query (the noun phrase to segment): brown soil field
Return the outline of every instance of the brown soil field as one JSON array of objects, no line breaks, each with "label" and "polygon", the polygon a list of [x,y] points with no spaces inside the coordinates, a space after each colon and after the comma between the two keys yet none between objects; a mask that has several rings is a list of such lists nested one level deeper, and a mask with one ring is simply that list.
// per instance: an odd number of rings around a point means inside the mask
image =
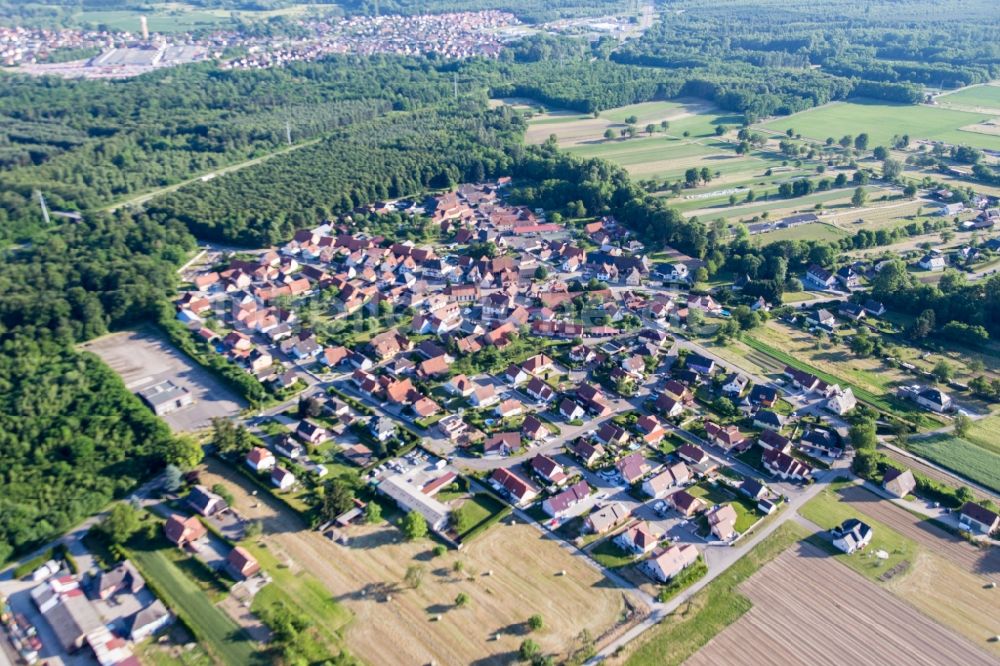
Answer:
[{"label": "brown soil field", "polygon": [[990,651],[1000,660],[1000,642],[989,642],[990,637],[1000,634],[1000,589],[989,589],[983,584],[982,579],[969,573],[939,554],[921,552],[906,575],[889,583],[887,588],[924,613]]},{"label": "brown soil field", "polygon": [[[407,543],[399,530],[390,526],[355,526],[347,529],[348,545],[339,545],[303,525],[298,516],[266,495],[251,496],[252,486],[244,477],[213,460],[201,480],[209,486],[224,480],[234,496],[236,510],[246,518],[262,521],[265,545],[292,570],[308,570],[356,617],[344,634],[349,652],[368,663],[381,665],[446,664],[507,664],[516,660],[516,651],[527,634],[526,620],[536,612],[543,616],[545,628],[530,635],[546,653],[561,654],[572,649],[583,628],[596,638],[617,627],[628,605],[646,610],[634,596],[618,588],[582,557],[576,557],[531,525],[500,523],[465,547],[434,559],[430,539]],[[411,589],[403,582],[408,566],[420,566],[425,571],[419,588]],[[457,608],[454,601],[460,592],[469,595],[468,606]],[[452,570],[456,560],[465,566],[460,574]]]},{"label": "brown soil field", "polygon": [[[924,519],[919,517],[859,486],[847,486],[840,490],[841,500],[857,507],[861,512],[887,525],[896,531],[924,546],[931,552],[953,563],[964,571],[980,576],[988,581],[993,580],[1000,582],[1000,548],[992,547],[980,548]],[[997,595],[998,612],[1000,612],[1000,595]]]},{"label": "brown soil field", "polygon": [[906,664],[910,666],[937,666],[941,664],[985,665],[997,663],[995,659],[963,638],[942,627],[892,594],[878,587],[813,546],[801,543],[776,558],[739,587],[755,604],[742,618],[722,632],[685,663],[691,666],[708,666],[758,664]]}]

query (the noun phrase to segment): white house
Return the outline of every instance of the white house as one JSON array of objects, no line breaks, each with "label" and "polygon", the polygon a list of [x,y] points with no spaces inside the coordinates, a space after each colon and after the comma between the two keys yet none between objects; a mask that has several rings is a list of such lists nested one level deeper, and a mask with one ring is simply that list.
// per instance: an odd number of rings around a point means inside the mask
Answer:
[{"label": "white house", "polygon": [[296,482],[295,476],[290,471],[280,467],[275,467],[271,473],[271,483],[280,490],[286,490],[294,486]]},{"label": "white house", "polygon": [[827,400],[825,405],[826,409],[838,415],[842,416],[846,414],[856,407],[857,401],[851,388],[841,389],[837,386],[833,386],[833,395]]},{"label": "white house", "polygon": [[833,538],[833,545],[843,552],[850,554],[867,546],[871,541],[873,534],[872,528],[866,524],[856,519],[848,519],[839,526],[834,528],[831,531]]},{"label": "white house", "polygon": [[276,463],[275,457],[270,450],[259,447],[255,447],[247,454],[246,463],[250,468],[256,472],[266,471],[273,469]]}]

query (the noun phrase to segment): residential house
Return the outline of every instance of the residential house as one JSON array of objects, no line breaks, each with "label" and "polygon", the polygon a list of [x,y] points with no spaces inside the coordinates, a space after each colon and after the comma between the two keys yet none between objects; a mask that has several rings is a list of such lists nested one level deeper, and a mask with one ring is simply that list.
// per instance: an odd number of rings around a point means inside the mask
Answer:
[{"label": "residential house", "polygon": [[616,468],[624,481],[630,485],[639,481],[653,470],[653,468],[648,459],[643,456],[642,452],[637,452],[620,459],[616,464]]},{"label": "residential house", "polygon": [[645,444],[656,444],[661,441],[666,434],[665,430],[656,417],[652,415],[643,415],[636,421],[636,427],[639,431]]},{"label": "residential house", "polygon": [[582,480],[568,488],[544,500],[542,504],[542,509],[548,515],[554,518],[560,518],[566,515],[571,509],[589,496],[590,488],[586,481]]},{"label": "residential house", "polygon": [[631,513],[627,506],[619,502],[615,502],[604,506],[592,512],[584,521],[584,530],[596,534],[603,534],[622,522],[628,519]]},{"label": "residential house", "polygon": [[947,267],[947,260],[944,255],[938,254],[932,252],[925,255],[918,262],[919,267],[925,270],[932,271],[940,271]]},{"label": "residential house", "polygon": [[504,373],[503,378],[509,384],[516,386],[528,381],[530,374],[526,372],[523,368],[516,364],[510,364]]},{"label": "residential house", "polygon": [[500,399],[496,392],[495,387],[491,384],[486,384],[481,386],[477,386],[470,397],[470,402],[477,407],[483,408],[497,403]]},{"label": "residential house", "polygon": [[642,555],[651,551],[657,546],[658,538],[653,532],[648,522],[643,521],[636,525],[630,527],[615,537],[615,543],[627,552],[636,555]]},{"label": "residential house", "polygon": [[586,412],[582,406],[570,398],[564,398],[559,407],[559,414],[569,421],[572,421],[582,419]]},{"label": "residential house", "polygon": [[705,510],[707,506],[704,501],[699,498],[693,496],[684,490],[679,490],[669,496],[668,501],[671,506],[682,515],[686,517],[690,517]]},{"label": "residential house", "polygon": [[916,482],[910,469],[900,470],[890,468],[884,473],[882,487],[888,492],[899,498],[904,498],[913,492],[916,487]]},{"label": "residential house", "polygon": [[555,391],[543,380],[537,377],[532,377],[524,391],[538,402],[547,402],[555,397]]},{"label": "residential house", "polygon": [[460,414],[448,414],[438,421],[436,426],[441,435],[450,441],[454,442],[458,440],[468,431],[469,427]]},{"label": "residential house", "polygon": [[812,428],[802,435],[799,445],[803,448],[809,449],[819,454],[835,458],[840,456],[843,452],[842,446],[839,435],[834,431],[820,428]]},{"label": "residential house", "polygon": [[838,415],[842,416],[848,413],[856,407],[857,401],[851,388],[842,389],[838,386],[834,386],[833,394],[827,400],[824,405],[826,409]]},{"label": "residential house", "polygon": [[915,401],[920,405],[939,413],[950,412],[953,408],[953,402],[950,396],[939,389],[931,387],[927,387],[916,393]]},{"label": "residential house", "polygon": [[865,523],[857,519],[851,519],[844,521],[841,525],[831,529],[831,534],[833,538],[833,545],[844,553],[851,554],[858,550],[862,549],[870,543],[873,535],[873,531],[871,527]]},{"label": "residential house", "polygon": [[816,264],[812,264],[807,270],[804,280],[808,288],[813,288],[821,290],[830,290],[836,283],[836,277],[829,271]]},{"label": "residential house", "polygon": [[846,266],[839,269],[836,273],[836,279],[844,288],[850,290],[858,288],[861,286],[860,276],[858,274],[851,266]]},{"label": "residential house", "polygon": [[524,405],[519,400],[511,398],[503,401],[496,407],[495,412],[499,418],[509,418],[524,414]]},{"label": "residential house", "polygon": [[539,492],[534,485],[511,470],[506,468],[496,468],[490,478],[490,484],[500,493],[510,498],[512,502],[519,506],[527,505],[538,496]]},{"label": "residential house", "polygon": [[762,482],[753,478],[748,477],[744,479],[739,488],[739,492],[748,497],[756,501],[766,498],[769,494],[768,487]]},{"label": "residential house", "polygon": [[758,385],[754,385],[751,390],[748,396],[749,402],[753,405],[769,408],[773,407],[780,396],[778,390],[768,386]]},{"label": "residential house", "polygon": [[696,465],[703,464],[709,461],[709,456],[704,450],[694,445],[685,443],[677,448],[676,453],[681,459],[689,464]]},{"label": "residential house", "polygon": [[559,486],[568,481],[569,476],[561,465],[552,458],[541,454],[539,454],[531,459],[529,465],[533,472],[547,484]]},{"label": "residential house", "polygon": [[540,419],[530,414],[525,417],[521,427],[521,435],[530,442],[536,442],[544,439],[549,436],[549,432],[546,426]]},{"label": "residential house", "polygon": [[840,315],[853,322],[858,322],[866,316],[866,311],[863,306],[855,303],[847,302],[841,305],[838,311]]},{"label": "residential house", "polygon": [[450,379],[444,386],[445,390],[451,394],[463,397],[469,397],[476,390],[476,386],[465,374],[459,374]]},{"label": "residential house", "polygon": [[273,469],[276,462],[273,453],[267,449],[260,447],[255,447],[246,455],[246,464],[255,472],[267,471]]},{"label": "residential house", "polygon": [[280,490],[287,490],[294,486],[296,482],[296,478],[293,473],[286,469],[277,466],[272,469],[270,478],[272,484]]},{"label": "residential house", "polygon": [[106,600],[121,592],[127,591],[131,594],[136,594],[145,587],[145,581],[130,561],[125,560],[109,571],[101,571],[96,582],[95,591],[99,599]]},{"label": "residential house", "polygon": [[577,439],[568,446],[568,451],[589,468],[595,463],[606,455],[604,447],[600,444],[594,444],[582,437]]},{"label": "residential house", "polygon": [[966,502],[962,507],[959,514],[959,525],[963,529],[976,534],[990,535],[1000,529],[1000,514],[999,514],[973,502]]},{"label": "residential house", "polygon": [[642,490],[649,496],[657,499],[661,499],[667,495],[667,491],[675,487],[682,485],[690,480],[691,476],[690,471],[685,463],[679,462],[668,467],[664,470],[646,479],[642,485]]},{"label": "residential house", "polygon": [[494,434],[486,439],[483,444],[483,451],[485,455],[494,455],[507,456],[516,451],[521,447],[521,440],[520,433],[516,432],[505,432]]},{"label": "residential house", "polygon": [[129,639],[136,644],[155,634],[161,629],[172,621],[172,616],[161,600],[157,599],[150,604],[136,613],[131,619],[129,626]]},{"label": "residential house", "polygon": [[601,390],[592,384],[582,383],[576,390],[576,397],[588,411],[596,416],[604,416],[612,410],[606,398]]},{"label": "residential house", "polygon": [[736,536],[735,524],[737,519],[737,515],[734,507],[730,504],[724,504],[716,507],[707,512],[706,517],[711,533],[720,540],[724,541],[728,541]]},{"label": "residential house", "polygon": [[696,562],[699,556],[697,548],[692,543],[683,545],[674,545],[644,562],[640,566],[652,578],[661,583],[666,583],[686,568]]},{"label": "residential house", "polygon": [[186,501],[190,507],[203,516],[207,517],[223,511],[228,508],[227,502],[220,496],[201,485],[195,485],[187,496]]},{"label": "residential house", "polygon": [[749,380],[746,376],[739,373],[732,373],[726,377],[722,386],[723,393],[731,397],[736,397],[740,396],[749,384]]},{"label": "residential house", "polygon": [[709,375],[713,374],[716,366],[715,361],[699,354],[691,353],[687,355],[685,364],[687,368],[700,374]]},{"label": "residential house", "polygon": [[329,432],[323,427],[308,420],[303,419],[299,424],[295,432],[296,437],[306,444],[313,446],[317,446],[323,443],[329,439]]},{"label": "residential house", "polygon": [[824,308],[820,308],[810,313],[807,317],[807,321],[813,325],[831,329],[835,326],[836,322],[835,316],[830,312]]},{"label": "residential house", "polygon": [[629,442],[629,433],[623,428],[614,424],[611,420],[603,423],[597,431],[595,435],[598,441],[606,445],[623,446]]},{"label": "residential house", "polygon": [[783,452],[776,450],[766,450],[762,456],[762,464],[769,473],[784,480],[806,481],[812,478],[813,471],[812,467]]},{"label": "residential house", "polygon": [[864,309],[868,315],[878,317],[882,316],[886,312],[886,308],[881,302],[873,300],[867,300],[864,305]]},{"label": "residential house", "polygon": [[765,451],[774,450],[784,453],[789,453],[791,449],[791,442],[788,438],[773,430],[765,430],[760,433],[758,443]]},{"label": "residential house", "polygon": [[256,559],[246,549],[241,546],[236,546],[228,554],[226,560],[226,569],[232,576],[238,580],[242,580],[251,577],[260,570],[260,566]]},{"label": "residential house", "polygon": [[207,534],[207,529],[197,516],[192,516],[185,518],[178,514],[173,514],[167,520],[164,525],[164,533],[167,539],[179,547],[183,547],[187,544],[197,541],[202,538]]},{"label": "residential house", "polygon": [[368,426],[368,430],[377,441],[384,442],[395,436],[397,428],[394,420],[386,416],[373,416],[369,418]]},{"label": "residential house", "polygon": [[754,414],[753,423],[756,427],[778,431],[785,425],[786,418],[782,415],[771,410],[761,409]]},{"label": "residential house", "polygon": [[289,436],[282,436],[274,446],[275,453],[291,460],[298,460],[306,455],[306,450],[299,443]]},{"label": "residential house", "polygon": [[734,425],[722,426],[710,421],[705,421],[706,438],[728,452],[746,450],[753,443],[750,439],[740,431],[738,427]]},{"label": "residential house", "polygon": [[666,418],[673,418],[682,414],[685,408],[683,403],[678,399],[665,392],[659,395],[655,403],[655,408],[661,412]]},{"label": "residential house", "polygon": [[382,360],[386,360],[396,355],[402,351],[406,351],[412,348],[412,344],[410,340],[395,329],[392,329],[373,336],[367,345],[378,359]]}]

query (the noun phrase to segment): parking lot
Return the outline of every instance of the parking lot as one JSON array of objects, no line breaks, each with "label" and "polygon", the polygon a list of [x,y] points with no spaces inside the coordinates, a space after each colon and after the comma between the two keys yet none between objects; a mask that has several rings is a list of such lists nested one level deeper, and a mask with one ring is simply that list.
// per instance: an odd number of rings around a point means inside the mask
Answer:
[{"label": "parking lot", "polygon": [[158,333],[149,328],[108,335],[85,344],[83,348],[98,355],[120,376],[129,390],[135,392],[167,380],[190,391],[194,403],[162,417],[174,432],[194,431],[208,426],[212,418],[231,416],[241,411],[246,405],[245,401],[210,372],[193,362]]}]

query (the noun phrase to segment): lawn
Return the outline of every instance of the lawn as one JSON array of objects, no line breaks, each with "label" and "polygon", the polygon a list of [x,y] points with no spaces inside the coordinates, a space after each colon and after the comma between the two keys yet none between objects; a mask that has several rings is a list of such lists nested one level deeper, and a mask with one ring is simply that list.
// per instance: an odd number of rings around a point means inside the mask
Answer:
[{"label": "lawn", "polygon": [[254,645],[240,627],[222,611],[211,604],[207,596],[160,550],[129,549],[127,556],[139,569],[144,578],[153,590],[185,623],[209,652],[225,663],[237,666],[256,663]]},{"label": "lawn", "polygon": [[937,101],[942,104],[954,104],[969,107],[978,107],[994,109],[1000,109],[1000,86],[992,85],[982,85],[963,89],[959,91],[938,97]]},{"label": "lawn", "polygon": [[[841,552],[832,545],[830,534],[825,533],[817,534],[810,537],[810,542],[832,554],[843,563],[873,580],[877,580],[883,573],[897,565],[907,567],[914,562],[918,550],[917,543],[901,535],[882,523],[874,520],[841,501],[837,492],[844,484],[836,483],[822,491],[799,510],[800,515],[816,524],[824,530],[828,530],[851,518],[856,518],[871,526],[874,532],[871,543],[863,550],[850,555]],[[888,559],[880,560],[875,557],[875,552],[881,550],[886,551],[889,555]]]},{"label": "lawn", "polygon": [[249,550],[272,579],[273,585],[267,586],[278,588],[293,600],[293,606],[312,619],[317,625],[321,626],[332,648],[339,642],[342,631],[349,625],[353,618],[353,614],[336,600],[317,578],[304,570],[293,571],[273,554],[263,541],[249,540],[242,545]]},{"label": "lawn", "polygon": [[689,494],[703,499],[710,504],[720,504],[731,503],[737,515],[735,528],[738,533],[743,534],[754,524],[759,520],[760,516],[756,513],[756,505],[719,484],[713,485],[707,481],[687,488]]},{"label": "lawn", "polygon": [[463,511],[468,512],[468,528],[459,535],[460,542],[465,543],[486,531],[493,524],[510,514],[511,510],[509,506],[495,498],[485,493],[476,493],[463,504]]},{"label": "lawn", "polygon": [[[759,236],[763,243],[772,243],[782,241],[821,241],[825,242],[836,241],[851,235],[844,230],[832,225],[824,223],[813,223],[766,233]],[[840,196],[846,196],[843,192]]]},{"label": "lawn", "polygon": [[[924,439],[914,439],[908,442],[907,449],[915,453],[995,491],[1000,493],[1000,456],[992,450],[967,440],[947,434],[938,434]],[[997,440],[994,436],[990,442],[990,448],[995,448]],[[985,441],[976,432],[977,441]]]},{"label": "lawn", "polygon": [[806,536],[805,530],[794,522],[786,522],[707,586],[626,649],[632,651],[624,662],[628,666],[675,666],[683,663],[716,635],[743,615],[752,605],[749,599],[737,591],[737,586],[795,542]]},{"label": "lawn", "polygon": [[988,114],[972,113],[920,105],[902,105],[859,99],[849,102],[835,102],[763,124],[762,128],[777,132],[783,132],[790,128],[806,137],[819,141],[832,137],[838,139],[842,136],[868,133],[871,145],[887,145],[894,135],[908,133],[912,139],[937,140],[989,149],[1000,150],[1000,137],[960,130],[989,118]]},{"label": "lawn", "polygon": [[637,560],[633,554],[625,552],[619,545],[615,543],[613,537],[609,537],[592,548],[589,552],[589,556],[603,566],[609,569],[617,569],[631,564]]}]

